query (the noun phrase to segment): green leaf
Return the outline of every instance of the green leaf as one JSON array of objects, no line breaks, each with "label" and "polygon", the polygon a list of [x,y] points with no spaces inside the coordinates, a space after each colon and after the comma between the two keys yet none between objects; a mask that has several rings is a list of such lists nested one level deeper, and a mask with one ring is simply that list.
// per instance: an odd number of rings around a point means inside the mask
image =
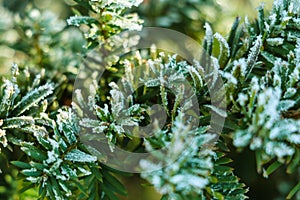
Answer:
[{"label": "green leaf", "polygon": [[221,157],[223,158],[219,158],[216,162],[216,164],[220,165],[225,164],[231,163],[232,161],[232,159],[225,157]]},{"label": "green leaf", "polygon": [[32,167],[31,166],[29,163],[27,163],[20,161],[11,161],[11,165],[12,164],[17,167],[24,169],[28,169]]},{"label": "green leaf", "polygon": [[265,24],[264,15],[264,9],[263,5],[262,5],[258,7],[258,20],[259,30],[261,35],[264,35],[265,30],[265,26],[264,22]]},{"label": "green leaf", "polygon": [[[120,194],[125,195],[127,194],[126,190],[122,183],[118,180],[115,177],[104,170],[102,172],[103,176],[105,179],[106,180],[111,184],[113,192],[114,191],[115,191]],[[104,183],[105,185],[105,182]]]},{"label": "green leaf", "polygon": [[92,173],[97,179],[99,182],[103,182],[102,175],[99,170],[100,169],[95,168],[97,167],[92,167],[91,169]]},{"label": "green leaf", "polygon": [[297,168],[300,162],[300,149],[296,149],[296,152],[293,158],[292,159],[292,160],[289,164],[287,168],[287,173],[291,173],[290,174],[294,172]]},{"label": "green leaf", "polygon": [[30,189],[35,187],[35,184],[33,183],[30,184],[21,188],[18,192],[18,193],[22,193]]},{"label": "green leaf", "polygon": [[290,199],[300,190],[300,181],[289,193],[287,197],[285,198]]},{"label": "green leaf", "polygon": [[80,182],[76,181],[74,181],[75,184],[80,191],[87,197],[90,195],[86,193],[86,189]]},{"label": "green leaf", "polygon": [[31,166],[38,170],[43,171],[46,167],[46,165],[39,163],[31,161],[30,164]]},{"label": "green leaf", "polygon": [[106,185],[104,184],[102,184],[101,187],[107,197],[111,200],[119,200],[119,199],[112,191],[111,193],[111,188],[106,187]]},{"label": "green leaf", "polygon": [[267,169],[268,170],[264,170],[263,172],[263,176],[266,178],[268,178],[268,176],[278,169],[281,165],[282,167],[282,163],[281,163],[277,161],[276,161],[270,165]]},{"label": "green leaf", "polygon": [[228,43],[231,49],[232,48],[233,48],[234,43],[235,45],[234,41],[237,31],[240,21],[240,18],[238,17],[236,17],[234,22],[231,28],[230,33],[228,39]]}]

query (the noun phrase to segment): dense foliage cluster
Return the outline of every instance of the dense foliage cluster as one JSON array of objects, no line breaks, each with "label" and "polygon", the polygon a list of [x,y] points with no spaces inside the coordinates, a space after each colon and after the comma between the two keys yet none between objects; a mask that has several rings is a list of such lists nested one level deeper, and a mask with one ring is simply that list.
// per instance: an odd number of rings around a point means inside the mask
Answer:
[{"label": "dense foliage cluster", "polygon": [[[137,165],[142,171],[140,177],[152,185],[164,200],[205,199],[246,199],[249,188],[237,177],[231,164],[230,153],[248,148],[256,154],[257,171],[267,178],[283,165],[287,173],[299,177],[300,159],[300,0],[275,0],[271,11],[267,16],[263,5],[257,8],[258,18],[253,22],[236,18],[228,35],[224,36],[214,32],[208,23],[196,14],[205,5],[215,6],[214,1],[185,0],[165,13],[164,7],[170,8],[173,1],[163,1],[163,6],[150,15],[145,12],[151,3],[147,2],[139,7],[142,0],[75,0],[74,14],[64,22],[50,12],[45,12],[28,6],[24,13],[15,14],[4,7],[0,7],[0,15],[6,16],[8,20],[0,19],[0,41],[3,49],[13,50],[22,56],[11,68],[11,75],[0,79],[0,124],[1,172],[6,175],[0,179],[0,198],[13,199],[18,195],[25,198],[54,199],[120,199],[128,194],[120,178],[133,175],[104,165],[108,158],[100,145],[107,146],[112,153],[118,148],[135,153],[150,153],[156,161],[143,160]],[[176,28],[180,22],[188,23],[187,17],[194,21],[186,27],[186,32],[199,39],[197,31],[200,25],[205,27],[203,43],[204,52],[199,62],[189,63],[179,56],[161,51],[154,46],[150,49],[136,50],[125,55],[106,55],[115,48],[127,47],[131,41],[117,35],[126,30],[140,31],[143,27],[143,20],[131,10],[136,10],[150,24]],[[210,121],[213,115],[226,118],[222,131],[213,128]],[[285,194],[287,199],[300,198],[300,183],[298,178],[296,185]],[[226,112],[211,104],[212,100],[226,104]],[[210,94],[213,89],[226,91],[218,97]],[[208,74],[203,73],[207,62],[212,69]],[[91,56],[91,52],[100,54],[105,61]],[[153,104],[158,112],[156,116],[150,113]],[[125,164],[132,162],[129,157],[118,162]],[[171,10],[189,7],[179,14]],[[73,91],[74,82],[83,86]],[[100,62],[105,71],[94,68]],[[157,150],[165,147],[167,151],[163,154]],[[78,73],[85,70],[94,72],[90,74]],[[222,88],[215,82],[224,81]]]}]

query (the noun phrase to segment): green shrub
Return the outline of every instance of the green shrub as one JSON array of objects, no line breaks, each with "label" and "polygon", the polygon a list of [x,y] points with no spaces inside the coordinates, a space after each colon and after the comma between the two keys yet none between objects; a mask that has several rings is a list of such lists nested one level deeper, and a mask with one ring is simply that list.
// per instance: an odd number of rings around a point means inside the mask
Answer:
[{"label": "green shrub", "polygon": [[[9,75],[5,75],[0,82],[0,122],[1,170],[3,175],[0,179],[0,199],[121,199],[128,195],[128,188],[123,184],[137,175],[147,184],[153,186],[161,199],[243,199],[254,196],[247,180],[239,170],[239,152],[251,152],[255,155],[257,173],[268,179],[273,174],[292,174],[284,180],[280,177],[276,180],[279,190],[277,198],[299,199],[300,125],[300,2],[296,0],[275,0],[271,11],[266,12],[263,5],[259,6],[257,18],[252,22],[236,18],[227,37],[214,32],[206,21],[205,14],[200,15],[201,8],[222,9],[213,1],[183,1],[173,6],[171,1],[148,1],[140,6],[142,0],[74,0],[72,10],[74,14],[64,21],[51,12],[39,9],[32,3],[25,1],[21,5],[4,4],[0,9],[0,35],[1,49],[8,54],[14,52],[16,58]],[[198,61],[189,62],[182,57],[154,46],[148,49],[137,49],[125,52],[139,39],[126,35],[128,30],[139,34],[143,27],[143,20],[131,10],[137,11],[148,24],[160,25],[178,30],[183,26],[185,33],[198,40],[203,36],[203,50]],[[132,157],[121,157],[112,164],[110,154],[122,149],[135,155],[144,153],[152,156],[153,160],[142,159],[138,164]],[[113,165],[135,166],[140,170],[121,170]],[[151,4],[155,5],[155,13],[148,12]],[[155,150],[167,148],[164,153]],[[200,31],[204,24],[205,32]],[[14,13],[14,9],[23,11]],[[182,8],[181,13],[175,13]]]}]

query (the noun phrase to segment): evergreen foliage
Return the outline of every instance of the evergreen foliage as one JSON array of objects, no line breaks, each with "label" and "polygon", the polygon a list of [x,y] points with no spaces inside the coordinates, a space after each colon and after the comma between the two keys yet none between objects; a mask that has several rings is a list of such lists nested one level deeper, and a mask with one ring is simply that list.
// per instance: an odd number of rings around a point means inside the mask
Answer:
[{"label": "evergreen foliage", "polygon": [[[66,23],[55,18],[53,14],[33,9],[26,10],[22,19],[17,15],[13,24],[0,18],[0,33],[17,29],[20,36],[17,41],[8,41],[0,37],[0,43],[25,55],[25,59],[11,66],[11,75],[0,80],[0,134],[1,160],[5,160],[5,165],[1,165],[2,173],[16,177],[18,186],[14,186],[4,179],[0,180],[1,185],[8,190],[1,193],[1,198],[14,199],[12,188],[18,188],[17,195],[25,197],[30,190],[35,199],[104,199],[115,200],[127,195],[126,189],[119,178],[133,175],[113,169],[104,164],[107,157],[93,142],[98,142],[109,147],[110,153],[120,148],[130,152],[151,154],[156,162],[144,159],[138,164],[142,171],[140,176],[155,188],[163,200],[170,199],[247,199],[247,193],[250,189],[235,174],[228,154],[248,148],[255,153],[258,173],[267,178],[283,165],[287,173],[297,176],[300,168],[300,18],[300,0],[275,0],[271,11],[267,15],[262,4],[257,8],[258,16],[254,23],[236,18],[227,37],[218,33],[214,33],[210,25],[205,23],[205,36],[203,42],[203,47],[211,58],[212,71],[206,76],[200,62],[189,63],[178,56],[159,51],[154,47],[149,50],[139,50],[123,56],[113,55],[105,65],[106,70],[100,81],[95,78],[100,74],[94,73],[86,91],[75,90],[72,100],[71,94],[75,76],[79,71],[79,67],[90,52],[102,45],[107,50],[120,46],[126,47],[128,41],[120,39],[113,41],[123,30],[142,30],[142,21],[136,13],[129,13],[129,10],[142,4],[141,0],[76,0],[75,16],[70,16]],[[214,100],[208,92],[212,89],[219,89],[217,83],[218,75],[223,78],[226,98],[217,100],[221,102],[226,100],[227,110],[225,112],[210,104]],[[210,120],[213,114],[227,119],[221,133],[211,127]],[[287,199],[300,198],[300,179],[287,195]],[[14,14],[4,7],[0,7],[0,14],[7,16],[11,19]],[[159,112],[157,116],[153,116],[149,111],[155,103]],[[167,147],[167,151],[163,153],[155,150]],[[187,0],[187,5],[193,5],[196,1]],[[192,17],[193,10],[189,10],[188,17]],[[95,59],[86,60],[90,62],[100,62]],[[199,114],[194,110],[195,106],[200,110]],[[125,163],[132,160],[119,160]],[[69,40],[74,31],[76,35]],[[166,25],[171,27],[172,20]],[[153,137],[146,137],[150,132]],[[202,62],[207,58],[202,56]]]}]

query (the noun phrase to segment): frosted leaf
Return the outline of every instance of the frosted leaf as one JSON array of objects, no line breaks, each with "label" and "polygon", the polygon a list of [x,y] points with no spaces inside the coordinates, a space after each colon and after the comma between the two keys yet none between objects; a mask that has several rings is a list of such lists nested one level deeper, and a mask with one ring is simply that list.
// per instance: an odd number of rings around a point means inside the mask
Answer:
[{"label": "frosted leaf", "polygon": [[202,189],[209,183],[207,179],[196,176],[187,175],[183,174],[179,174],[174,176],[170,179],[170,182],[176,185],[176,189],[178,190],[182,190],[186,189],[190,187],[194,187],[198,189]]},{"label": "frosted leaf", "polygon": [[136,7],[140,5],[143,1],[144,0],[90,0],[93,2],[100,2],[104,8],[105,5],[105,7],[107,6],[111,6],[115,8],[123,9],[126,8],[130,8],[134,6]]},{"label": "frosted leaf", "polygon": [[251,94],[255,94],[259,91],[260,87],[258,82],[258,78],[257,77],[253,77],[251,81]]},{"label": "frosted leaf", "polygon": [[205,70],[204,69],[199,62],[200,61],[195,60],[193,61],[194,65],[194,66],[201,76],[202,77],[204,77],[204,72]]},{"label": "frosted leaf", "polygon": [[72,193],[70,189],[66,186],[66,184],[61,181],[58,182],[60,186],[63,190],[64,191],[67,193],[65,195],[68,197],[72,195]]},{"label": "frosted leaf", "polygon": [[140,121],[138,119],[130,118],[125,118],[123,119],[119,122],[118,120],[119,124],[122,124],[122,126],[138,126],[139,125],[138,121]]},{"label": "frosted leaf", "polygon": [[44,162],[49,164],[55,162],[58,158],[58,154],[57,154],[53,151],[49,151],[47,152],[48,158],[48,159]]},{"label": "frosted leaf", "polygon": [[61,175],[54,173],[56,174],[54,174],[57,180],[67,181],[69,179],[65,176]]},{"label": "frosted leaf", "polygon": [[283,38],[269,38],[266,40],[269,45],[274,46],[279,46],[283,44],[284,40]]},{"label": "frosted leaf", "polygon": [[92,156],[77,149],[75,149],[73,150],[66,154],[67,155],[63,158],[66,160],[68,160],[74,162],[89,162],[87,163],[95,162],[97,161],[97,157],[93,156]]},{"label": "frosted leaf", "polygon": [[[219,33],[215,33],[214,37],[221,43],[223,47],[227,47],[226,48],[225,50],[227,55],[231,54],[230,53],[230,48],[227,42],[224,37],[220,34]],[[220,50],[223,51],[223,50],[224,49]]]},{"label": "frosted leaf", "polygon": [[51,188],[55,196],[55,199],[58,200],[63,200],[63,196],[62,198],[61,193],[58,192],[55,188],[56,187],[53,187]]},{"label": "frosted leaf", "polygon": [[247,130],[240,130],[235,133],[233,142],[234,146],[239,147],[244,147],[248,145],[249,144],[252,137],[252,134]]},{"label": "frosted leaf", "polygon": [[88,16],[78,16],[74,15],[76,16],[72,16],[68,19],[67,20],[67,24],[70,25],[76,26],[78,27],[82,24],[87,24],[94,23],[98,22],[93,18]]},{"label": "frosted leaf", "polygon": [[74,144],[77,140],[77,136],[79,129],[77,122],[77,116],[73,113],[71,109],[65,110],[67,111],[60,109],[58,110],[59,114],[57,116],[57,122],[59,130],[62,132],[67,139],[70,144]]},{"label": "frosted leaf", "polygon": [[275,126],[270,132],[270,139],[284,139],[288,137],[293,133],[298,131],[299,128],[297,126],[294,122],[293,120],[287,119],[289,120],[285,119],[287,120],[282,120],[275,124]]},{"label": "frosted leaf", "polygon": [[2,86],[4,89],[4,93],[1,99],[0,106],[0,116],[2,116],[7,117],[9,109],[11,108],[13,101],[13,97],[19,94],[20,90],[19,92],[18,86],[7,80],[4,80],[4,82]]},{"label": "frosted leaf", "polygon": [[81,108],[87,107],[86,106],[86,104],[81,92],[81,90],[77,89],[76,89],[74,93],[75,93],[75,96],[78,103]]},{"label": "frosted leaf", "polygon": [[296,66],[299,66],[300,64],[300,38],[299,40],[298,38],[297,43],[295,50],[294,49],[295,55],[295,62]]},{"label": "frosted leaf", "polygon": [[27,180],[32,183],[40,183],[42,181],[42,177],[36,177],[28,176],[30,177],[26,177],[26,181]]},{"label": "frosted leaf", "polygon": [[247,101],[248,101],[248,96],[246,94],[240,93],[239,92],[237,101],[241,106],[245,106]]},{"label": "frosted leaf", "polygon": [[[277,88],[274,90],[270,88],[268,88],[263,92],[258,95],[257,102],[258,106],[260,106],[264,107],[264,110],[260,113],[259,114],[259,118],[258,125],[263,125],[267,128],[270,128],[273,124],[275,121],[279,119],[280,115],[277,109],[277,108],[279,105],[281,94],[281,89],[279,88]],[[267,121],[265,120],[268,119]]]},{"label": "frosted leaf", "polygon": [[160,85],[160,80],[156,79],[152,79],[154,80],[148,80],[144,83],[146,87],[155,87]]},{"label": "frosted leaf", "polygon": [[270,26],[274,26],[276,22],[276,17],[278,16],[274,13],[269,16],[270,22]]},{"label": "frosted leaf", "polygon": [[[8,143],[6,136],[6,131],[1,129],[0,130],[0,142],[5,148],[8,144],[7,141]],[[1,148],[0,150],[1,152]]]},{"label": "frosted leaf", "polygon": [[275,155],[279,158],[282,158],[286,156],[292,156],[294,154],[295,150],[292,148],[288,146],[284,143],[280,142],[267,142],[265,146],[266,153],[270,155]]},{"label": "frosted leaf", "polygon": [[72,169],[68,166],[66,165],[62,165],[60,169],[61,169],[61,171],[62,175],[66,175],[68,178],[69,179],[71,177],[75,177],[77,176],[76,169]]},{"label": "frosted leaf", "polygon": [[107,103],[106,105],[105,103],[104,108],[98,107],[100,106],[95,106],[96,113],[100,120],[105,121],[109,119],[110,117],[110,113]]},{"label": "frosted leaf", "polygon": [[297,133],[299,134],[293,134],[288,137],[288,139],[291,143],[298,144],[299,146],[300,142],[300,132]]},{"label": "frosted leaf", "polygon": [[247,72],[246,79],[247,77],[251,72],[256,62],[262,46],[262,37],[260,34],[256,39],[253,45],[253,47],[251,47],[250,52],[247,59]]},{"label": "frosted leaf", "polygon": [[85,176],[87,176],[93,173],[91,173],[91,172],[82,167],[78,167],[77,169]]},{"label": "frosted leaf", "polygon": [[17,104],[13,109],[13,113],[16,115],[20,115],[31,108],[31,107],[36,105],[42,101],[42,100],[48,96],[53,93],[54,88],[54,84],[50,83],[48,83],[35,89],[27,93]]},{"label": "frosted leaf", "polygon": [[220,34],[219,33],[215,33],[214,37],[219,41],[220,45],[220,51],[218,59],[220,61],[220,65],[222,65],[227,59],[230,55],[230,48],[227,42],[224,37]]},{"label": "frosted leaf", "polygon": [[211,71],[205,75],[206,82],[207,82],[210,88],[213,88],[215,85],[217,81],[219,74],[219,69],[220,67],[217,59],[213,57],[211,57],[211,66],[212,68],[210,69]]},{"label": "frosted leaf", "polygon": [[93,128],[99,126],[101,122],[98,120],[96,120],[88,118],[82,118],[84,119],[80,120],[79,124],[84,127],[91,128]]},{"label": "frosted leaf", "polygon": [[205,34],[205,39],[207,42],[207,46],[210,47],[212,46],[213,32],[211,26],[207,23],[206,22],[204,27],[206,31]]},{"label": "frosted leaf", "polygon": [[47,140],[51,145],[53,149],[58,149],[59,148],[59,144],[56,140],[49,138]]},{"label": "frosted leaf", "polygon": [[[131,30],[137,30],[137,31],[141,30],[143,26],[141,25],[142,21],[143,20],[140,20],[137,14],[131,13],[132,14],[128,14],[122,17],[114,18],[111,20],[110,24],[117,26],[124,30],[126,29]],[[105,12],[105,14],[110,14],[114,15],[114,13],[112,12]]]},{"label": "frosted leaf", "polygon": [[33,124],[34,123],[34,119],[32,117],[28,116],[23,116],[19,117],[14,117],[3,120],[3,123],[2,128],[5,129],[9,129],[20,128],[24,126]]},{"label": "frosted leaf", "polygon": [[219,108],[213,105],[204,105],[207,107],[211,109],[212,111],[225,118],[227,117],[227,115],[226,111]]},{"label": "frosted leaf", "polygon": [[56,171],[60,168],[62,163],[63,163],[63,160],[59,159],[57,159],[52,165],[50,168],[48,173],[51,174],[52,174],[56,175]]},{"label": "frosted leaf", "polygon": [[[145,169],[145,171],[159,169],[161,169],[162,166],[159,164],[155,164],[147,160],[141,160],[140,163],[141,168]],[[143,173],[142,172],[142,176],[145,177],[148,175],[149,175],[151,174]],[[158,183],[159,181],[157,180],[156,182]]]},{"label": "frosted leaf", "polygon": [[112,113],[116,119],[120,114],[120,113],[125,107],[125,101],[123,93],[119,91],[116,89],[112,89],[110,92],[111,98],[112,96],[110,103],[111,103],[111,107]]},{"label": "frosted leaf", "polygon": [[95,127],[92,129],[93,133],[102,133],[109,127],[105,126],[98,126],[96,127]]},{"label": "frosted leaf", "polygon": [[[199,130],[199,134],[195,134],[195,130],[190,130],[190,127],[185,122],[183,113],[179,112],[178,116],[176,117],[171,129],[173,134],[172,135],[171,141],[162,141],[168,148],[167,155],[152,153],[160,161],[158,165],[153,163],[148,160],[142,160],[140,163],[140,167],[144,170],[152,172],[147,173],[142,173],[141,176],[151,182],[158,191],[163,194],[168,194],[169,197],[181,194],[188,195],[190,194],[201,193],[202,191],[209,182],[206,176],[213,167],[211,150],[207,149],[199,150],[199,147],[210,141],[212,134],[204,134],[207,129],[203,128]],[[150,153],[153,148],[150,142],[145,141],[146,148]],[[166,133],[161,130],[157,130],[159,131],[155,135],[161,138],[160,134],[165,135]],[[189,137],[193,137],[193,142],[187,145],[186,143]],[[161,169],[161,164],[167,164],[167,167]],[[189,166],[195,166],[194,168],[190,168]]]},{"label": "frosted leaf", "polygon": [[300,64],[298,64],[294,69],[294,70],[289,76],[289,84],[291,87],[295,86],[295,85],[300,78]]},{"label": "frosted leaf", "polygon": [[260,149],[262,147],[263,143],[262,139],[260,137],[257,137],[253,138],[253,139],[250,145],[250,149],[253,150]]},{"label": "frosted leaf", "polygon": [[233,68],[231,73],[232,73],[235,78],[238,78],[238,76],[241,76],[243,79],[246,75],[247,67],[247,63],[245,58],[240,58],[242,59],[236,60],[233,62]]},{"label": "frosted leaf", "polygon": [[35,168],[30,168],[32,169],[25,169],[20,172],[26,176],[30,176],[37,177],[42,175],[41,171],[39,171]]},{"label": "frosted leaf", "polygon": [[193,80],[195,88],[199,83],[200,87],[204,86],[203,85],[203,81],[202,78],[200,74],[196,69],[194,66],[189,66],[191,65],[187,66],[187,68]]},{"label": "frosted leaf", "polygon": [[300,18],[292,18],[292,21],[298,25],[300,24]]},{"label": "frosted leaf", "polygon": [[125,132],[125,131],[122,126],[123,125],[119,125],[115,123],[111,123],[110,127],[117,133],[120,134]]},{"label": "frosted leaf", "polygon": [[296,102],[293,100],[283,100],[282,102],[281,100],[278,106],[278,110],[281,111],[286,111],[295,105]]},{"label": "frosted leaf", "polygon": [[294,88],[288,88],[285,93],[283,97],[284,98],[290,98],[293,97],[296,93],[298,91]]},{"label": "frosted leaf", "polygon": [[238,83],[236,78],[230,73],[226,72],[225,71],[222,75],[226,80],[227,78],[227,83],[235,85],[237,85],[237,83]]},{"label": "frosted leaf", "polygon": [[279,86],[280,88],[281,84],[281,77],[279,75],[275,74],[274,73],[273,80],[273,85],[274,87]]}]

